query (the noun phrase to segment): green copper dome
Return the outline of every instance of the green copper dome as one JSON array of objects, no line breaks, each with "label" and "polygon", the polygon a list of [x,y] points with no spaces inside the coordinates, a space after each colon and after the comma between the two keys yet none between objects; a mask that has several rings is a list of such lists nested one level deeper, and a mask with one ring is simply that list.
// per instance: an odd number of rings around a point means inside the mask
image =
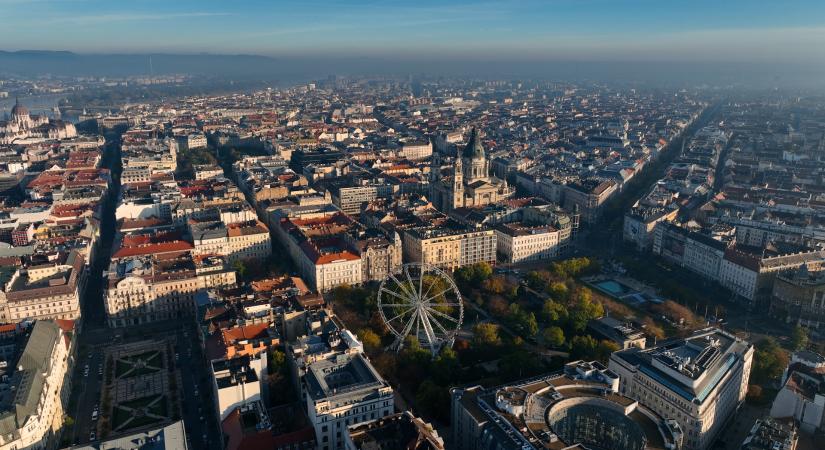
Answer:
[{"label": "green copper dome", "polygon": [[463,151],[462,156],[466,158],[478,159],[482,159],[486,157],[485,154],[484,148],[483,148],[476,128],[472,128],[470,139]]}]

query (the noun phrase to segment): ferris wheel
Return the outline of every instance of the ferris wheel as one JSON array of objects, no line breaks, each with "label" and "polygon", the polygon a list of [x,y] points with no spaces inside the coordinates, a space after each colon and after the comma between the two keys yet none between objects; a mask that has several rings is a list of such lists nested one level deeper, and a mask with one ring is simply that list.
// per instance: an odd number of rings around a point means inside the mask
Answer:
[{"label": "ferris wheel", "polygon": [[410,263],[402,266],[401,274],[391,274],[381,283],[377,296],[378,310],[387,328],[397,337],[391,347],[398,351],[402,348],[407,336],[413,336],[417,338],[422,348],[428,349],[435,357],[444,345],[451,345],[463,322],[463,306],[460,293],[451,277],[439,268],[419,263]]}]

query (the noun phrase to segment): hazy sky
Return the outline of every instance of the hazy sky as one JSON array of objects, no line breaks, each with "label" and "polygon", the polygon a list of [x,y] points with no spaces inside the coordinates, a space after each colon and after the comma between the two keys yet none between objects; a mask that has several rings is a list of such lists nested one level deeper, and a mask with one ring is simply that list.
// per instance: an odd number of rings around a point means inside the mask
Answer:
[{"label": "hazy sky", "polygon": [[556,58],[590,60],[699,60],[804,62],[825,60],[825,0],[505,0],[489,1],[447,0],[371,1],[367,0],[231,1],[193,0],[0,0],[0,49],[11,50],[27,49],[66,50],[89,53],[120,52],[207,52],[212,53],[382,55],[420,57],[461,55],[467,58]]}]

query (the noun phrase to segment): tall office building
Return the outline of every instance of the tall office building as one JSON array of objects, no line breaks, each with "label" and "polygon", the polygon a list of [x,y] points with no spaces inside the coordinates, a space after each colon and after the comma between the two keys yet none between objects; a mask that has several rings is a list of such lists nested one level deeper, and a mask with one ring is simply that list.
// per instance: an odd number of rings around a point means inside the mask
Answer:
[{"label": "tall office building", "polygon": [[703,450],[709,448],[727,422],[745,399],[754,349],[751,344],[716,328],[709,328],[696,332],[688,338],[671,340],[649,349],[632,348],[616,352],[610,357],[609,368],[620,377],[620,393],[643,403],[665,418],[676,419],[684,433],[683,448],[687,450]]}]

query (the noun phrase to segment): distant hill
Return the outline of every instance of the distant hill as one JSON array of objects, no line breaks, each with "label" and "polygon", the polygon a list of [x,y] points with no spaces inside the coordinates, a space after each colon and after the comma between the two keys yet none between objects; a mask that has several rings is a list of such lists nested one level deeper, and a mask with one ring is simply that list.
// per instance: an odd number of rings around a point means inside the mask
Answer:
[{"label": "distant hill", "polygon": [[0,51],[0,73],[15,74],[26,76],[48,74],[78,76],[84,75],[113,76],[143,75],[150,73],[150,57],[151,59],[151,72],[156,75],[177,73],[202,74],[221,76],[250,76],[259,77],[266,76],[277,77],[279,64],[275,59],[263,56],[249,55],[177,54],[78,54],[66,51],[20,50],[22,51]]}]

